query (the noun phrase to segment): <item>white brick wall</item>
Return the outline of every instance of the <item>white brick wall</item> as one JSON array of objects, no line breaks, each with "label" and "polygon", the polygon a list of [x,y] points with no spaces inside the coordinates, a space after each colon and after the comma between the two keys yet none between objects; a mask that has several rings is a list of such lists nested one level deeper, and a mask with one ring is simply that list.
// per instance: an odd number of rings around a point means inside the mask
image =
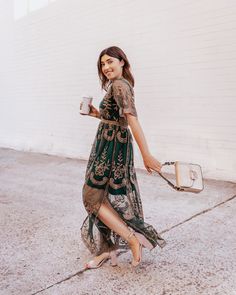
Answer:
[{"label": "white brick wall", "polygon": [[[99,87],[96,66],[97,58],[101,50],[112,45],[120,46],[126,52],[131,64],[136,83],[135,87],[136,103],[140,121],[152,152],[161,162],[168,160],[181,160],[194,162],[202,165],[205,177],[236,181],[236,99],[236,2],[224,0],[188,0],[116,1],[102,0],[98,1],[60,0],[54,1],[44,8],[30,12],[24,17],[14,20],[14,1],[0,1],[0,84],[0,146],[18,149],[87,159],[99,120],[79,115],[79,106],[81,94],[88,92],[95,96],[94,105],[98,105],[104,94]],[[135,143],[136,167],[143,167],[141,156]]]}]

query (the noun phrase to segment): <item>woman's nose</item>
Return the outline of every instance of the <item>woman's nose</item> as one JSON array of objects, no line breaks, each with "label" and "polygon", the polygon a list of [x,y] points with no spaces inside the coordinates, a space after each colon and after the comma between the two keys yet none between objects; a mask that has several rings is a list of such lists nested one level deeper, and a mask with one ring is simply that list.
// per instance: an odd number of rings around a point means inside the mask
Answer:
[{"label": "woman's nose", "polygon": [[105,70],[109,69],[109,65],[104,65],[104,70]]}]

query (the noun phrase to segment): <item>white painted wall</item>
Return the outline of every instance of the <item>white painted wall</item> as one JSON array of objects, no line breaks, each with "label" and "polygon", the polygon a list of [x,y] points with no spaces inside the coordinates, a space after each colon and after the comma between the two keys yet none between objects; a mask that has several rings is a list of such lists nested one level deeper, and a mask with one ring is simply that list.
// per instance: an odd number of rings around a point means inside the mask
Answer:
[{"label": "white painted wall", "polygon": [[[97,106],[105,93],[101,91],[97,76],[96,61],[101,50],[112,45],[121,47],[129,58],[136,81],[135,89],[136,103],[140,121],[152,152],[161,162],[169,160],[180,160],[198,163],[203,167],[204,177],[236,181],[236,40],[236,0],[187,0],[113,1],[63,0],[49,1],[39,9],[33,7],[20,17],[14,7],[14,1],[0,1],[0,146],[26,151],[33,151],[64,156],[87,159],[99,123],[97,119],[79,115],[80,96],[84,93],[89,93],[95,96],[94,104]],[[143,167],[140,153],[135,143],[136,167]]]}]

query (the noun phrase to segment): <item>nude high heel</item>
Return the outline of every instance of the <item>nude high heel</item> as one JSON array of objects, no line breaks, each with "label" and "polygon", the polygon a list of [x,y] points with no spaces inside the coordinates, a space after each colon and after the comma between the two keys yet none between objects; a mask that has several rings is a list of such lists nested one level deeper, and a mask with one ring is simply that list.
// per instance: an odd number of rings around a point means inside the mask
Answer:
[{"label": "nude high heel", "polygon": [[137,232],[134,232],[134,234],[138,240],[140,244],[141,244],[146,248],[150,250],[152,250],[154,248],[152,244],[149,242],[145,236]]},{"label": "nude high heel", "polygon": [[114,250],[110,252],[109,256],[111,260],[111,266],[117,266],[117,255],[116,250]]},{"label": "nude high heel", "polygon": [[131,265],[134,267],[136,267],[141,263],[142,259],[142,244],[139,244],[139,259],[137,260],[132,259]]},{"label": "nude high heel", "polygon": [[142,248],[143,246],[151,250],[153,249],[153,245],[141,234],[132,230],[130,230],[130,233],[127,238],[128,243],[130,239],[134,236],[136,237],[139,243],[139,259],[137,260],[132,259],[131,265],[135,267],[139,265],[141,263],[142,259]]},{"label": "nude high heel", "polygon": [[104,262],[105,262],[109,259],[111,259],[111,264],[112,266],[116,266],[117,265],[117,261],[116,250],[113,250],[108,253],[109,255],[105,257],[97,264],[95,261],[96,260],[90,260],[90,261],[86,263],[85,268],[86,269],[96,269],[102,266]]}]

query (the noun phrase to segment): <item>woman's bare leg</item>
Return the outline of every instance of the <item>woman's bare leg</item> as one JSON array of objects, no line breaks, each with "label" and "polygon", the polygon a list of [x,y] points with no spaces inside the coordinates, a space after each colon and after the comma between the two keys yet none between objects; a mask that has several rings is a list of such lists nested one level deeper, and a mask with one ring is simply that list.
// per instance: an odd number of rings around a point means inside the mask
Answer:
[{"label": "woman's bare leg", "polygon": [[[98,218],[108,227],[119,235],[126,241],[130,233],[130,231],[127,225],[120,217],[116,211],[107,203],[102,203],[102,204],[99,209],[98,214]],[[136,237],[132,236],[129,240],[128,242],[130,246],[135,260],[139,260],[139,243]]]}]

